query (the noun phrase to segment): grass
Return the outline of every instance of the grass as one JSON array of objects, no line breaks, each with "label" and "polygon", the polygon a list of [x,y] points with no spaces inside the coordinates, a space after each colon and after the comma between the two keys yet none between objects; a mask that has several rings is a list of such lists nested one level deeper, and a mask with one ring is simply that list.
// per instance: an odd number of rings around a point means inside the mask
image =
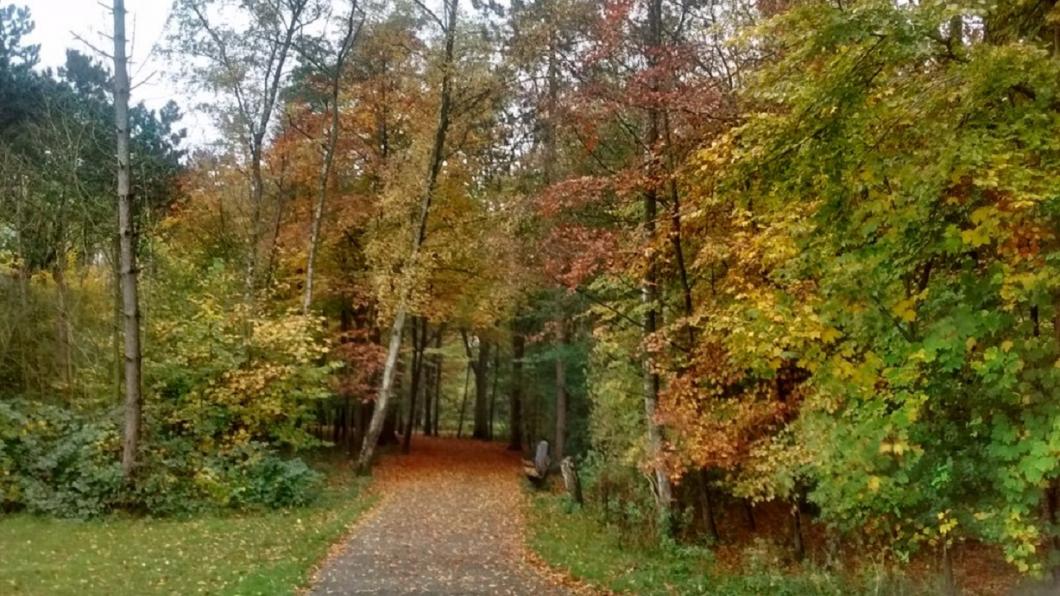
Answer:
[{"label": "grass", "polygon": [[329,487],[315,505],[300,509],[239,514],[212,514],[183,519],[113,517],[91,521],[71,521],[19,515],[0,518],[0,594],[43,594],[87,596],[97,594],[290,594],[306,584],[311,568],[325,556],[329,547],[372,502],[364,492],[365,482],[333,463],[328,466]]},{"label": "grass", "polygon": [[528,515],[529,546],[548,564],[593,587],[612,592],[643,595],[698,594],[745,596],[764,594],[783,596],[870,594],[921,594],[904,583],[868,577],[858,581],[842,578],[809,565],[795,572],[787,571],[775,558],[775,551],[765,544],[749,554],[747,568],[739,573],[722,573],[715,565],[707,548],[678,546],[642,547],[620,537],[617,532],[581,510],[571,511],[564,499],[550,495],[534,495]]},{"label": "grass", "polygon": [[534,495],[529,516],[529,546],[549,565],[562,569],[583,582],[612,591],[642,594],[668,593],[668,587],[679,588],[682,593],[703,593],[709,586],[708,580],[712,562],[707,551],[635,548],[623,543],[615,532],[603,526],[590,516],[580,511],[569,512],[562,499],[549,495]]}]

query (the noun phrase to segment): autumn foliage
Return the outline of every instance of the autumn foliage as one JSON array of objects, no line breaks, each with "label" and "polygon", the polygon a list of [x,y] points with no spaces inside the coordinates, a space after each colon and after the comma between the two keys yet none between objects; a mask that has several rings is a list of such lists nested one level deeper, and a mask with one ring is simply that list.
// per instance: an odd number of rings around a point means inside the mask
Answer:
[{"label": "autumn foliage", "polygon": [[[180,0],[171,43],[189,82],[218,99],[211,107],[221,142],[183,155],[174,112],[138,112],[147,428],[141,484],[119,487],[103,465],[98,499],[85,497],[88,515],[119,506],[177,511],[159,496],[171,485],[193,499],[240,505],[269,500],[245,497],[263,465],[307,495],[314,478],[285,453],[328,445],[359,452],[375,405],[392,394],[380,442],[420,433],[502,438],[524,452],[548,438],[556,460],[570,454],[582,470],[588,509],[642,540],[725,541],[736,515],[777,512],[790,526],[769,536],[792,545],[793,560],[831,548],[882,554],[889,564],[937,555],[943,572],[960,548],[980,548],[1029,576],[1055,569],[1060,548],[1060,188],[1058,13],[1052,2],[825,0],[675,2],[668,0],[532,0],[444,5],[444,15],[420,3],[223,2]],[[12,34],[27,18],[9,9],[0,24],[0,100],[19,109],[15,125],[0,116],[0,302],[0,366],[0,436],[18,448],[0,451],[0,506],[58,511],[69,499],[31,497],[49,478],[25,462],[54,435],[31,445],[11,430],[22,422],[70,416],[84,461],[108,461],[117,439],[106,418],[119,363],[111,317],[113,230],[103,219],[108,157],[89,142],[70,148],[68,130],[99,135],[110,100],[92,85],[107,74],[76,56],[60,75],[33,72],[34,54]],[[247,18],[248,32],[233,32],[228,10]]]}]

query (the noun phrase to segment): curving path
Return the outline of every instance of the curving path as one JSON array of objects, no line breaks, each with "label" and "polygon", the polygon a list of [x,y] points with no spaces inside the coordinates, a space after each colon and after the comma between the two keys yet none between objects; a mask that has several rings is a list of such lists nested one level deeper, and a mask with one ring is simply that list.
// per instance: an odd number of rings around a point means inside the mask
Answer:
[{"label": "curving path", "polygon": [[503,445],[466,440],[416,437],[411,454],[386,456],[374,473],[376,489],[381,493],[381,502],[354,527],[353,532],[316,574],[310,593],[316,595],[353,594],[562,594],[566,592],[526,560],[523,547],[522,497],[518,455],[505,451]]}]

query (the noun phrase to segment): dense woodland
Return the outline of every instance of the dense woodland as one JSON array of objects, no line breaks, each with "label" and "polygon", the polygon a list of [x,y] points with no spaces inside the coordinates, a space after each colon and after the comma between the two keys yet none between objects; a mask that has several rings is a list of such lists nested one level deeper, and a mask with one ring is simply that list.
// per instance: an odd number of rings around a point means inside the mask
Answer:
[{"label": "dense woodland", "polygon": [[[950,551],[966,543],[996,548],[1021,574],[1044,575],[1060,566],[1060,9],[1052,0],[472,0],[176,0],[160,47],[181,86],[208,100],[153,111],[134,103],[120,119],[130,88],[122,52],[82,45],[56,70],[39,68],[29,11],[10,5],[0,16],[0,509],[85,518],[119,510],[156,515],[310,502],[322,483],[306,456],[327,445],[349,452],[351,465],[367,472],[379,446],[414,452],[420,433],[504,441],[526,453],[546,438],[556,463],[571,455],[581,472],[587,508],[639,538],[690,543],[726,539],[720,511],[783,511],[791,520],[784,539],[800,557],[807,524],[823,532],[832,549],[868,549],[899,562],[924,552],[948,565]],[[209,111],[219,134],[210,143],[189,144],[180,128],[181,111]],[[125,157],[115,150],[115,130],[128,132]]]}]

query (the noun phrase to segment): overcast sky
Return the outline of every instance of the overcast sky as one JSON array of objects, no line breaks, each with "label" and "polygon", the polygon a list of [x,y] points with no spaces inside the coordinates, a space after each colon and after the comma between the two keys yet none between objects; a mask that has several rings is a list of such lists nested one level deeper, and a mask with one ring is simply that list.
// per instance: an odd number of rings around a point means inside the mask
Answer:
[{"label": "overcast sky", "polygon": [[[130,50],[133,63],[130,69],[135,87],[132,92],[134,103],[142,101],[150,107],[157,109],[172,99],[180,105],[185,116],[180,126],[187,128],[192,142],[200,143],[212,137],[213,131],[209,121],[197,116],[191,107],[192,99],[182,94],[179,85],[172,80],[173,69],[166,64],[165,60],[152,50],[155,45],[162,43],[165,25],[172,2],[168,0],[126,0],[128,35],[131,41]],[[97,47],[109,50],[110,40],[102,35],[109,35],[113,28],[111,14],[98,0],[10,0],[19,5],[25,5],[30,8],[36,27],[28,42],[40,44],[40,56],[43,67],[58,67],[64,63],[66,48],[76,48],[88,54],[92,51],[74,37],[75,33]]]}]

